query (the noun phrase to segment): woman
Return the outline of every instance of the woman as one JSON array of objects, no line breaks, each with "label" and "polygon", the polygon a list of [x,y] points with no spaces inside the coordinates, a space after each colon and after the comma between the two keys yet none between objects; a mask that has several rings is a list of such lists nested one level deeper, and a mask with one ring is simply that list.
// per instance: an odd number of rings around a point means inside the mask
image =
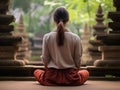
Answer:
[{"label": "woman", "polygon": [[66,25],[69,20],[69,16],[68,12],[65,8],[61,7],[60,7],[56,9],[53,16],[54,20],[55,23],[57,28],[53,31],[44,35],[43,40],[42,55],[41,57],[44,63],[46,69],[45,71],[41,70],[38,70],[38,69],[34,71],[34,75],[36,79],[36,80],[40,82],[40,84],[49,86],[64,85],[80,85],[84,84],[84,82],[88,79],[89,73],[87,70],[78,70],[80,69],[80,65],[82,53],[82,47],[80,37],[75,34],[74,34],[67,29],[66,26]]}]

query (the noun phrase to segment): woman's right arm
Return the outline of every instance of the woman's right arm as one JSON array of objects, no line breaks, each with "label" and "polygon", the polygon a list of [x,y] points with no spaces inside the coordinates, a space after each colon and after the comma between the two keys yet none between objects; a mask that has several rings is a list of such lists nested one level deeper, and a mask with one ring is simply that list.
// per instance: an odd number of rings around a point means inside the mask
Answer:
[{"label": "woman's right arm", "polygon": [[49,51],[48,48],[47,40],[45,39],[47,39],[46,36],[46,34],[43,38],[42,53],[41,57],[44,64],[47,69],[47,64],[49,63],[50,57]]}]

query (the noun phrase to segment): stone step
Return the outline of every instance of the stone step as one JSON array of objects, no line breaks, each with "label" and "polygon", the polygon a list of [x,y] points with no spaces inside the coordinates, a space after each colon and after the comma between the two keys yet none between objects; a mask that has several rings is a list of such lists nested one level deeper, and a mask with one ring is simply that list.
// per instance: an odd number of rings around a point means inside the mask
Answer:
[{"label": "stone step", "polygon": [[3,59],[3,60],[7,59],[8,60],[9,59],[10,60],[15,58],[15,52],[0,52],[0,60]]},{"label": "stone step", "polygon": [[[6,60],[0,60],[0,68],[9,66],[9,67],[13,66],[17,67],[18,66],[24,66],[25,64],[26,63],[22,60],[13,60],[15,59],[11,60],[13,59],[9,60],[8,59]],[[8,67],[8,69],[9,69],[9,68]]]},{"label": "stone step", "polygon": [[110,76],[120,77],[120,67],[101,67],[91,66],[87,66],[86,68],[89,72],[91,77],[92,76],[101,76],[112,75]]},{"label": "stone step", "polygon": [[16,44],[17,43],[22,41],[22,38],[21,37],[9,36],[1,36],[0,39],[0,46],[7,46],[11,45],[11,46]]},{"label": "stone step", "polygon": [[35,69],[44,69],[44,66],[40,66],[30,65],[27,65],[23,66],[0,66],[0,72],[1,70],[0,76],[33,76],[33,73]]},{"label": "stone step", "polygon": [[7,81],[11,80],[18,81],[35,81],[36,79],[32,76],[28,76],[30,77],[26,76],[28,77],[24,76],[20,76],[16,77],[17,76],[0,76],[0,81]]},{"label": "stone step", "polygon": [[119,43],[120,39],[120,34],[108,34],[110,35],[107,35],[103,36],[105,35],[101,36],[96,36],[96,39],[101,41],[105,44],[103,45],[116,45],[116,46],[120,45],[120,41]]},{"label": "stone step", "polygon": [[112,22],[108,23],[109,28],[113,29],[113,31],[120,31],[120,21],[118,22]]},{"label": "stone step", "polygon": [[44,65],[42,60],[28,60],[30,61],[26,64],[28,65],[32,65],[39,66],[43,66]]},{"label": "stone step", "polygon": [[113,21],[120,22],[120,12],[109,12],[108,14],[108,18],[112,19]]},{"label": "stone step", "polygon": [[13,25],[0,25],[0,33],[9,33],[14,30],[14,29]]},{"label": "stone step", "polygon": [[88,42],[94,46],[99,46],[104,44],[100,41],[98,40],[97,40],[91,40]]},{"label": "stone step", "polygon": [[111,52],[116,51],[118,51],[116,52],[120,51],[120,46],[115,46],[111,45],[113,46],[101,46],[98,48],[100,51],[104,51],[108,52],[106,51],[110,52],[113,51]]},{"label": "stone step", "polygon": [[120,59],[118,60],[112,59],[114,60],[96,60],[94,63],[95,66],[100,67],[117,67],[115,68],[120,67]]},{"label": "stone step", "polygon": [[[45,69],[44,66],[40,66],[30,65],[27,65],[23,66],[0,66],[0,72],[1,70],[0,76],[25,76],[30,77],[28,76],[33,76],[33,74],[34,70],[39,69],[45,70],[43,69]],[[90,76],[94,76],[101,77],[109,76],[120,77],[120,67],[98,67],[92,66],[89,66],[85,67],[81,67],[81,71],[82,69],[86,69],[90,72]]]},{"label": "stone step", "polygon": [[15,19],[13,15],[0,15],[0,25],[9,25],[12,21],[13,23]]},{"label": "stone step", "polygon": [[[34,70],[39,69],[45,70],[43,69],[45,69],[43,65],[39,66],[33,65],[26,65],[24,66],[0,66],[0,76],[33,76],[33,74]],[[83,67],[80,69],[85,69]]]},{"label": "stone step", "polygon": [[4,51],[9,52],[13,52],[18,48],[15,46],[0,46],[0,52],[4,52],[2,51],[6,52]]}]

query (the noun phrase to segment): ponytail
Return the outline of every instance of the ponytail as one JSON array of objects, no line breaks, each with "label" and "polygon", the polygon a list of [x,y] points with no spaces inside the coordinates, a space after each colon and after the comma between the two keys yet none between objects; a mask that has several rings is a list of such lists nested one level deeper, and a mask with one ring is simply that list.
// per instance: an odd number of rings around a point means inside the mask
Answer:
[{"label": "ponytail", "polygon": [[69,19],[69,15],[68,11],[64,8],[62,7],[60,7],[56,9],[53,15],[54,20],[57,25],[57,29],[56,40],[58,46],[60,46],[64,45],[64,41],[65,37],[64,33],[65,31],[65,26]]},{"label": "ponytail", "polygon": [[64,32],[65,29],[63,21],[61,21],[58,23],[57,30],[57,34],[56,38],[57,44],[58,46],[62,46],[64,43],[64,37],[65,39]]}]

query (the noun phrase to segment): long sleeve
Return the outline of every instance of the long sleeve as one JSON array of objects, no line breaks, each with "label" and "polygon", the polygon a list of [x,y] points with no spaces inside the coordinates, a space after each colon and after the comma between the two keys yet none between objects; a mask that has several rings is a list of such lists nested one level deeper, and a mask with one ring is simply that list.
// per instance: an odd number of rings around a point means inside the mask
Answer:
[{"label": "long sleeve", "polygon": [[45,34],[43,38],[42,53],[41,57],[45,66],[46,65],[49,63],[50,57],[49,50],[48,49],[47,38]]},{"label": "long sleeve", "polygon": [[74,58],[75,64],[78,69],[80,66],[82,54],[82,46],[81,41],[79,37],[77,37],[76,40],[75,48],[74,51],[75,49],[74,54],[75,55]]},{"label": "long sleeve", "polygon": [[60,47],[57,46],[56,39],[56,34],[58,33],[54,32],[50,32],[50,33],[45,34],[43,38],[42,53],[42,57],[41,57],[45,66],[48,68],[66,69],[67,68],[74,68],[76,69],[80,67],[81,58],[82,54],[82,49],[81,42],[79,36],[76,36],[78,35],[71,33],[73,32],[65,32],[65,38],[64,45]]}]

